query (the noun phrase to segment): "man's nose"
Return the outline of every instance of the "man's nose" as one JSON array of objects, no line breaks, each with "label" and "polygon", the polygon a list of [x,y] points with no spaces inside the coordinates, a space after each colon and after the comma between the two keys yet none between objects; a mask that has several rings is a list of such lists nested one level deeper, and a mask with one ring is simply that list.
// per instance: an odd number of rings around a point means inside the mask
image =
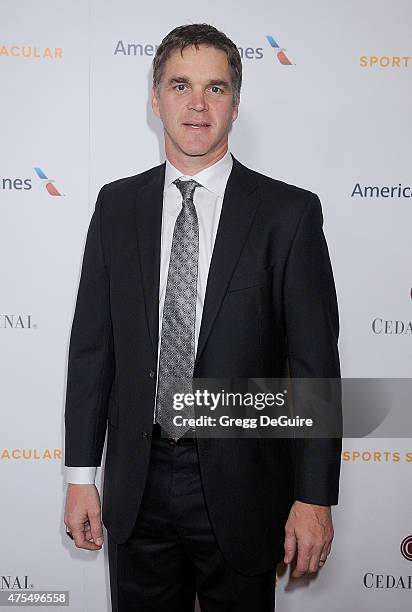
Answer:
[{"label": "man's nose", "polygon": [[189,108],[197,111],[201,111],[208,110],[207,100],[204,91],[195,91],[193,90],[188,104]]}]

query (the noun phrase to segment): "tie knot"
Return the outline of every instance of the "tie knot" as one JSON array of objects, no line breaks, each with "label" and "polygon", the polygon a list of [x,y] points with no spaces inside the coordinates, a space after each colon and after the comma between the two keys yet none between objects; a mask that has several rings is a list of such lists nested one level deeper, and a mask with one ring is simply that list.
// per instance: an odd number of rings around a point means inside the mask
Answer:
[{"label": "tie knot", "polygon": [[182,195],[183,201],[184,202],[188,200],[193,200],[193,195],[196,188],[202,186],[194,180],[190,180],[184,181],[180,179],[176,179],[173,183],[177,186]]}]

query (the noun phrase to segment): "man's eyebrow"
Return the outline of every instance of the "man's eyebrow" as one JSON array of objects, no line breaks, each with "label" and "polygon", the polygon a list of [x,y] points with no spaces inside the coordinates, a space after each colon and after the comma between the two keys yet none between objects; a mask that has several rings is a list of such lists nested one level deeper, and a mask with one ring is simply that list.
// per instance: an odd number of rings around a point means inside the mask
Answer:
[{"label": "man's eyebrow", "polygon": [[[230,89],[231,87],[230,83],[225,80],[221,79],[211,79],[207,84],[207,86],[217,86],[226,87],[224,88]],[[180,83],[190,84],[190,80],[188,77],[184,76],[178,76],[178,75],[170,78],[168,82],[169,85]]]},{"label": "man's eyebrow", "polygon": [[190,81],[191,80],[187,77],[183,76],[174,76],[169,79],[168,84],[179,83],[189,83]]},{"label": "man's eyebrow", "polygon": [[225,87],[229,89],[230,89],[230,83],[224,80],[218,79],[213,79],[215,80],[210,80],[208,84],[210,86],[218,86]]}]

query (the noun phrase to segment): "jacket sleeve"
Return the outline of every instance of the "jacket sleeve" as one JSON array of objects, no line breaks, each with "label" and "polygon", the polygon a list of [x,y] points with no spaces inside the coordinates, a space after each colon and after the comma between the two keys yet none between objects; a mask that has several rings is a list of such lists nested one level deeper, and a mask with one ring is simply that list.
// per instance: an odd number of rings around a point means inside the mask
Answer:
[{"label": "jacket sleeve", "polygon": [[[335,423],[341,423],[340,378],[340,366],[338,349],[339,319],[336,292],[327,244],[323,232],[323,216],[319,199],[315,194],[311,194],[297,226],[285,267],[284,286],[284,307],[290,378],[309,379],[334,379],[332,383],[338,384],[338,401],[333,405]],[[339,437],[295,438],[291,442],[294,455],[295,477],[294,499],[309,503],[324,505],[338,504],[339,481],[342,443],[340,436]]]},{"label": "jacket sleeve", "polygon": [[109,276],[105,261],[102,242],[102,209],[105,187],[100,190],[88,230],[74,315],[71,332],[69,347],[65,412],[65,466],[100,466],[106,431],[108,397],[111,389],[114,375],[114,355],[113,336],[110,309],[110,291]]}]

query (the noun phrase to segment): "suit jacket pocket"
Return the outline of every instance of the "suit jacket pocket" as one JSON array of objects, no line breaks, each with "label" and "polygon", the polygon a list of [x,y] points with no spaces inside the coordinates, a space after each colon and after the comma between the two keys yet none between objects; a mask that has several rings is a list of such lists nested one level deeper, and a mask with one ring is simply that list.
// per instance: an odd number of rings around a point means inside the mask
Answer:
[{"label": "suit jacket pocket", "polygon": [[271,284],[273,275],[273,267],[263,269],[259,270],[249,273],[233,277],[229,286],[228,292],[232,292],[257,286],[263,286]]}]

